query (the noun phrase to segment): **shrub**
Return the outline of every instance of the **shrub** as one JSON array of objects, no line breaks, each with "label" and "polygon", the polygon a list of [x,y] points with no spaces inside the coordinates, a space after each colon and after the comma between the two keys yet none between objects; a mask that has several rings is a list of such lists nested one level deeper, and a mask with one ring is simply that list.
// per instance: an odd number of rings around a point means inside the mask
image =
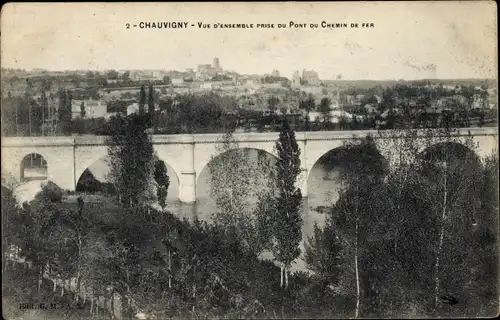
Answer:
[{"label": "shrub", "polygon": [[54,183],[50,181],[47,182],[47,183],[42,186],[42,190],[35,196],[35,199],[38,199],[43,201],[54,202],[61,202],[62,198],[64,194],[64,190],[62,189]]}]

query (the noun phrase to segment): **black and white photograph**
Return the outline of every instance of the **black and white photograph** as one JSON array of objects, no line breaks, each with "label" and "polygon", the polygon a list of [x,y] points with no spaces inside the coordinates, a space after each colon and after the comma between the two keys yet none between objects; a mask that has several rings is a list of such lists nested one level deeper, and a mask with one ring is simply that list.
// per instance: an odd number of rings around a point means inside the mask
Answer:
[{"label": "black and white photograph", "polygon": [[9,320],[244,319],[492,318],[499,315],[499,249],[498,68],[497,4],[491,1],[441,1],[347,2],[251,2],[5,3],[1,9],[1,123],[2,317]]}]

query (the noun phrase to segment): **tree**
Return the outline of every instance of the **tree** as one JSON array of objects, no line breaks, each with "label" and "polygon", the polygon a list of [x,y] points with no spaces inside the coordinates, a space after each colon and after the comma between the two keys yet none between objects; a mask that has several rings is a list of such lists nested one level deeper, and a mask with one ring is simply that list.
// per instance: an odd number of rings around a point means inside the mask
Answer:
[{"label": "tree", "polygon": [[44,90],[41,95],[40,102],[41,111],[42,115],[41,119],[42,129],[42,136],[45,135],[45,119],[50,116],[49,112],[48,101],[45,91],[46,90]]},{"label": "tree", "polygon": [[83,119],[85,116],[86,115],[85,106],[84,102],[82,100],[80,107],[80,117]]},{"label": "tree", "polygon": [[268,107],[268,108],[270,111],[273,122],[274,129],[276,126],[276,112],[278,108],[278,105],[280,101],[277,97],[273,95],[274,96],[270,96],[267,101]]},{"label": "tree", "polygon": [[[439,314],[445,311],[439,297],[449,292],[458,296],[461,303],[454,307],[458,315],[474,306],[466,304],[473,295],[474,277],[471,272],[476,269],[476,258],[471,258],[471,253],[481,252],[472,241],[481,208],[480,192],[481,188],[481,165],[474,153],[475,147],[470,138],[459,138],[450,130],[415,130],[405,129],[382,134],[379,145],[389,164],[384,186],[387,190],[385,197],[386,209],[376,211],[385,213],[385,217],[380,223],[379,230],[385,229],[384,237],[394,244],[383,252],[391,254],[384,259],[394,263],[394,267],[388,266],[379,272],[400,275],[389,281],[392,291],[412,292],[402,297],[395,297],[401,309],[411,301],[428,313]],[[390,299],[390,295],[386,292],[385,299]],[[375,227],[377,223],[373,220],[371,225]],[[384,294],[380,290],[378,295]]]},{"label": "tree", "polygon": [[142,85],[140,89],[139,100],[139,115],[142,116],[144,115],[144,108],[146,101],[146,95],[144,85]]},{"label": "tree", "polygon": [[70,91],[61,90],[59,93],[59,106],[58,113],[59,119],[60,129],[62,133],[67,135],[71,134],[72,107],[72,95]]},{"label": "tree", "polygon": [[315,100],[312,94],[309,94],[306,100],[300,100],[299,104],[299,108],[306,111],[306,130],[308,130],[309,124],[309,116],[310,112],[314,110],[316,107]]},{"label": "tree", "polygon": [[[278,157],[274,171],[271,175],[271,182],[275,187],[275,193],[261,200],[267,201],[271,204],[265,206],[263,212],[260,213],[260,221],[266,221],[258,225],[262,227],[267,223],[269,227],[263,232],[271,237],[267,242],[270,246],[276,260],[280,262],[281,278],[281,287],[288,288],[288,274],[291,264],[300,254],[299,244],[302,238],[301,230],[302,224],[302,218],[300,212],[302,197],[300,189],[296,186],[298,177],[301,171],[300,164],[300,150],[295,138],[295,133],[290,127],[286,120],[283,129],[280,133],[279,138],[275,146]],[[272,234],[268,232],[270,229],[274,230]],[[260,207],[264,205],[261,202]]]},{"label": "tree", "polygon": [[361,263],[364,254],[365,240],[368,235],[366,231],[369,221],[373,221],[372,210],[376,212],[379,208],[380,196],[381,186],[385,165],[373,140],[369,138],[359,141],[349,141],[338,152],[336,161],[342,164],[340,168],[340,179],[342,186],[338,201],[329,210],[325,231],[334,232],[338,235],[338,239],[344,244],[342,259],[349,274],[351,269],[354,273],[356,305],[355,310],[355,319],[359,316],[362,286],[361,271]]},{"label": "tree", "polygon": [[325,127],[326,128],[329,124],[331,120],[331,114],[330,116],[331,106],[330,108],[331,103],[330,99],[325,97],[325,98],[322,99],[319,106],[319,110],[323,116],[323,123]]},{"label": "tree", "polygon": [[287,106],[283,104],[284,105],[280,106],[280,111],[283,116],[286,117],[286,115],[288,112],[288,108]]},{"label": "tree", "polygon": [[327,224],[324,229],[320,229],[315,223],[313,236],[308,239],[308,243],[305,244],[305,257],[308,267],[322,278],[328,284],[337,284],[341,271],[341,260],[342,244],[340,241],[333,224]]},{"label": "tree", "polygon": [[110,169],[109,177],[118,191],[121,203],[127,207],[138,205],[140,200],[145,194],[149,185],[152,180],[152,174],[154,169],[153,154],[153,148],[151,139],[145,131],[146,129],[144,118],[138,115],[133,114],[127,118],[117,122],[118,127],[113,130],[109,139],[108,153],[110,158]]},{"label": "tree", "polygon": [[489,98],[488,86],[486,85],[482,85],[479,93],[482,104],[482,107],[486,109],[488,106],[488,96]]},{"label": "tree", "polygon": [[[217,145],[218,156],[212,156],[209,166],[210,174],[210,193],[216,203],[218,210],[214,217],[215,223],[226,229],[234,229],[237,238],[241,243],[244,248],[256,253],[260,253],[260,247],[256,240],[255,225],[255,217],[252,203],[255,199],[259,190],[264,177],[264,171],[261,166],[250,159],[250,155],[253,150],[245,149],[240,149],[238,143],[234,138],[231,132],[227,131]],[[258,151],[260,156],[264,154],[262,151]]]},{"label": "tree", "polygon": [[122,80],[126,82],[130,80],[130,73],[129,71],[125,71],[122,75]]},{"label": "tree", "polygon": [[118,72],[114,70],[111,70],[107,72],[106,76],[108,80],[114,80],[118,79]]},{"label": "tree", "polygon": [[165,208],[166,204],[166,200],[168,192],[169,183],[170,183],[166,165],[162,160],[157,160],[155,163],[154,177],[157,184],[157,195],[158,201],[161,207]]},{"label": "tree", "polygon": [[20,213],[17,207],[17,203],[15,198],[13,192],[2,183],[1,191],[2,203],[1,201],[2,219],[2,229],[4,233],[2,240],[3,264],[7,259],[6,255],[9,250],[11,245],[15,243],[18,237],[21,230],[21,225],[17,219]]},{"label": "tree", "polygon": [[59,102],[58,113],[60,128],[61,131],[64,132],[67,120],[67,109],[66,111],[67,101],[66,103],[67,97],[66,93],[64,90],[60,90],[59,93]]},{"label": "tree", "polygon": [[439,136],[435,136],[432,140],[432,145],[427,147],[419,159],[422,178],[421,182],[427,191],[425,195],[431,204],[431,209],[438,221],[438,239],[435,247],[434,280],[435,285],[434,300],[434,307],[436,312],[441,311],[439,297],[447,290],[463,290],[464,281],[468,278],[468,270],[461,265],[457,266],[453,261],[464,261],[468,248],[464,245],[456,246],[457,241],[463,241],[472,236],[472,225],[476,219],[475,213],[480,211],[480,196],[478,192],[481,176],[481,164],[474,152],[476,147],[470,137],[462,141],[453,136],[451,130],[441,130]]},{"label": "tree", "polygon": [[476,217],[473,241],[474,242],[469,259],[470,265],[473,270],[471,278],[475,280],[473,286],[469,289],[472,293],[469,297],[472,299],[471,304],[480,307],[471,311],[477,314],[492,315],[496,314],[498,309],[498,289],[497,285],[499,277],[497,263],[499,256],[498,242],[499,234],[499,218],[498,189],[499,167],[498,148],[493,153],[483,159],[484,166],[483,171],[482,187],[480,191],[481,199],[481,209]]},{"label": "tree", "polygon": [[149,124],[151,125],[153,122],[154,113],[155,105],[155,98],[154,89],[152,85],[149,86],[148,95],[148,116]]},{"label": "tree", "polygon": [[94,79],[95,76],[93,72],[92,71],[88,71],[87,70],[86,75],[87,80],[91,80]]},{"label": "tree", "polygon": [[31,120],[32,124],[32,128],[29,128],[37,134],[42,127],[43,121],[43,110],[41,105],[37,103],[34,99],[30,99]]}]

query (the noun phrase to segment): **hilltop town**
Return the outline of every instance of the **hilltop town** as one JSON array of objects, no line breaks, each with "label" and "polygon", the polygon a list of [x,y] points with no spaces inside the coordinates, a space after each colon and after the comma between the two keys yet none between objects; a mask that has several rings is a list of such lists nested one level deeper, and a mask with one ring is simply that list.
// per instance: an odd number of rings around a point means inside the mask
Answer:
[{"label": "hilltop town", "polygon": [[243,131],[259,131],[274,130],[286,116],[300,130],[374,129],[389,128],[400,125],[421,126],[440,126],[446,124],[456,126],[471,126],[496,125],[497,110],[497,86],[495,81],[486,79],[473,79],[445,80],[433,79],[413,81],[397,80],[378,81],[370,80],[343,80],[340,74],[331,79],[320,79],[317,71],[304,69],[295,71],[291,79],[281,75],[279,70],[273,70],[268,74],[242,74],[224,69],[218,58],[213,58],[212,63],[198,65],[183,71],[173,70],[116,70],[98,71],[80,70],[59,72],[36,69],[30,71],[15,69],[2,69],[2,124],[3,135],[105,134],[102,129],[110,118],[140,111],[141,106],[155,113],[154,133],[176,133],[197,132],[198,126],[183,126],[177,120],[196,117],[211,118],[210,125],[205,121],[202,130],[219,132],[226,126]]}]

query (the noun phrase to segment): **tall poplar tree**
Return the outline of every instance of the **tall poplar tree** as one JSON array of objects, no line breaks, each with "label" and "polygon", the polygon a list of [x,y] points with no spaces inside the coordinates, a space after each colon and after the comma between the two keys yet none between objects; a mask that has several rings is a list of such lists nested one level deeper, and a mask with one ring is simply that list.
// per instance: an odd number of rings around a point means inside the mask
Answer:
[{"label": "tall poplar tree", "polygon": [[[286,120],[275,147],[277,152],[278,158],[275,169],[271,176],[271,183],[276,188],[271,188],[274,192],[270,196],[261,198],[259,205],[260,210],[258,227],[267,229],[262,233],[270,237],[267,242],[276,260],[280,262],[281,275],[280,282],[282,287],[288,287],[288,275],[291,264],[300,254],[299,244],[302,238],[302,234],[301,229],[303,221],[300,213],[302,196],[300,189],[296,185],[297,179],[300,173],[300,150],[295,137],[295,133],[290,127]],[[269,203],[263,206],[264,201]],[[273,229],[272,233],[266,232]]]},{"label": "tall poplar tree", "polygon": [[59,93],[59,98],[58,103],[59,101],[58,108],[58,112],[59,128],[60,132],[64,132],[64,128],[66,121],[66,102],[67,98],[66,93],[64,90],[60,90]]},{"label": "tall poplar tree", "polygon": [[149,86],[148,95],[148,121],[150,126],[153,122],[154,110],[154,103],[155,99],[154,94],[154,90],[152,85]]},{"label": "tall poplar tree", "polygon": [[126,206],[131,206],[138,205],[142,197],[146,193],[149,182],[152,180],[154,167],[154,152],[152,142],[150,137],[146,132],[146,126],[141,116],[132,115],[126,119],[116,122],[116,127],[109,139],[109,144],[108,153],[111,160],[109,177],[115,186],[119,193],[120,202]]},{"label": "tall poplar tree", "polygon": [[170,181],[165,163],[161,160],[158,159],[155,163],[154,176],[155,180],[157,184],[157,196],[159,205],[164,209],[166,205],[166,200],[168,192],[168,188],[170,184]]},{"label": "tall poplar tree", "polygon": [[142,85],[140,90],[139,103],[139,113],[141,116],[144,115],[145,109],[144,109],[146,101],[146,94],[144,85]]}]

